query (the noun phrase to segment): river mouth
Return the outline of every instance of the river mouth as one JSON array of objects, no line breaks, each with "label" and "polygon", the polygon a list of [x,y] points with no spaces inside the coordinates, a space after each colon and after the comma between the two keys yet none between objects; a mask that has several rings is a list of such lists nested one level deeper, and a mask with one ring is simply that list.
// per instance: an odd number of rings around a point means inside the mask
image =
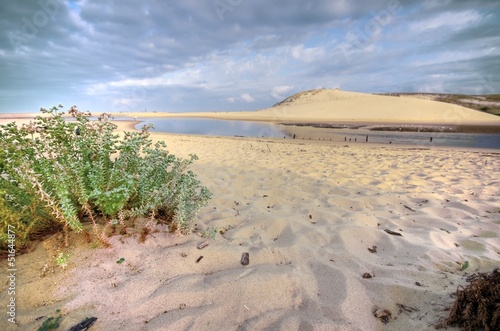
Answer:
[{"label": "river mouth", "polygon": [[273,123],[199,118],[145,118],[136,120],[142,122],[136,125],[136,129],[140,130],[144,124],[151,124],[155,127],[150,131],[180,134],[243,137],[272,138],[307,140],[321,140],[334,142],[409,145],[423,147],[441,146],[475,148],[500,149],[500,131],[493,130],[489,133],[477,133],[485,127],[477,126],[464,126],[460,127],[444,126],[398,125],[337,124],[325,123],[285,123],[277,124]]}]

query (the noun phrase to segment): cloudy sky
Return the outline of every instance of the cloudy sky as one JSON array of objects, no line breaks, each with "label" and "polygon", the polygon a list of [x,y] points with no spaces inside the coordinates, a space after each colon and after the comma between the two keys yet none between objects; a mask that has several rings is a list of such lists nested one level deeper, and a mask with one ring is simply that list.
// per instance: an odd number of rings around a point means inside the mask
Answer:
[{"label": "cloudy sky", "polygon": [[375,0],[365,1],[343,0],[180,0],[176,1],[154,0],[28,0],[22,1],[0,0],[0,112],[36,112],[41,107],[48,107],[61,103],[66,107],[76,105],[83,110],[116,112],[125,111],[178,111],[251,110],[268,107],[295,92],[322,87],[362,92],[434,92],[479,94],[500,93],[500,0]]}]

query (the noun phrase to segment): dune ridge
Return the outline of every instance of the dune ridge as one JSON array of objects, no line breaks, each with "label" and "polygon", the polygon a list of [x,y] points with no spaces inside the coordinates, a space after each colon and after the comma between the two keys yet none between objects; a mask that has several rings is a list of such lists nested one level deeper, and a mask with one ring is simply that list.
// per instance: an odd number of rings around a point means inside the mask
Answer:
[{"label": "dune ridge", "polygon": [[291,96],[269,108],[257,111],[229,112],[155,113],[127,113],[133,117],[196,117],[241,120],[279,122],[345,123],[406,124],[474,125],[500,125],[500,117],[490,114],[456,105],[432,100],[420,99],[408,96],[392,96],[343,91],[338,89],[319,89],[301,92]]},{"label": "dune ridge", "polygon": [[378,95],[344,91],[336,89],[321,89],[302,92],[290,97],[270,108],[257,112],[259,118],[278,119],[293,121],[329,121],[352,122],[389,123],[427,123],[460,125],[461,124],[482,124],[487,125],[500,124],[500,117],[455,105],[429,100],[419,99],[402,96],[398,97]]},{"label": "dune ridge", "polygon": [[[224,119],[231,120],[263,121],[279,123],[283,122],[340,123],[387,124],[469,125],[490,126],[500,126],[500,117],[487,113],[457,105],[423,98],[416,98],[410,95],[399,95],[393,96],[344,91],[339,89],[316,89],[297,93],[268,108],[255,111],[240,111],[228,112],[224,111],[204,112],[115,112],[110,115],[117,117],[143,118],[184,117]],[[26,120],[33,117],[37,114],[0,114],[0,122],[15,119]]]}]

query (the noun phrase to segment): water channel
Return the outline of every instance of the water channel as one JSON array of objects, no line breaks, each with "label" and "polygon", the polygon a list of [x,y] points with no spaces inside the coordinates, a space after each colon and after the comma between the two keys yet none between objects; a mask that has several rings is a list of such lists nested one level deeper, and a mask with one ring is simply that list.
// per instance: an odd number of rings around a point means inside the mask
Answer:
[{"label": "water channel", "polygon": [[195,118],[150,118],[137,120],[143,121],[135,126],[138,130],[145,124],[151,123],[154,127],[152,131],[169,133],[217,136],[258,137],[271,138],[278,138],[312,140],[321,140],[356,143],[366,143],[367,137],[369,143],[427,146],[446,146],[478,148],[500,149],[500,134],[430,132],[371,131],[366,128],[316,128],[312,127],[275,124],[272,123],[226,120]]}]

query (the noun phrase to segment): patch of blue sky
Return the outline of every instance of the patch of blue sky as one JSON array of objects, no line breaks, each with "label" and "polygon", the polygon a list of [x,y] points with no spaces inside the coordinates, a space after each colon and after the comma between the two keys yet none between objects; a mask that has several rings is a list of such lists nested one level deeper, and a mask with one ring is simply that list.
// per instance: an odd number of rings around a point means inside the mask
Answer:
[{"label": "patch of blue sky", "polygon": [[80,11],[80,7],[78,3],[78,1],[68,1],[67,4],[68,2],[68,7],[73,11],[79,13]]}]

